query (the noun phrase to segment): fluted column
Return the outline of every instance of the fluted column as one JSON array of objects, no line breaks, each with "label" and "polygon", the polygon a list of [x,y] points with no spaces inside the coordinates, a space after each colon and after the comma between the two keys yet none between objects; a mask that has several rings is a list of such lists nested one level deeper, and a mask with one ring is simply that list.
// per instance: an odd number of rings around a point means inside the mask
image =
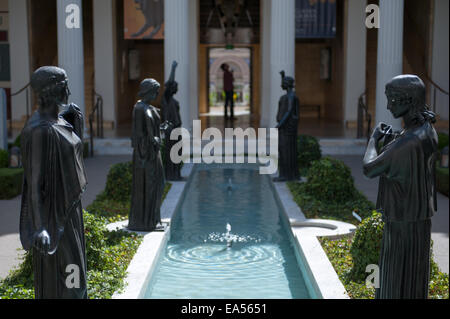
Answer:
[{"label": "fluted column", "polygon": [[403,51],[403,24],[404,0],[380,0],[379,6],[380,12],[380,27],[378,30],[378,43],[377,66],[376,103],[376,123],[383,122],[390,124],[396,129],[401,129],[401,119],[394,120],[391,114],[387,108],[387,100],[385,94],[385,85],[394,77],[401,74],[403,69],[402,65],[403,61],[402,57]]},{"label": "fluted column", "polygon": [[[28,15],[29,5],[27,0],[9,0],[8,4],[9,16],[9,33],[10,55],[11,92],[11,93],[15,93],[21,89],[30,82],[30,63],[29,30]],[[31,102],[31,90],[27,90],[11,98],[12,108],[11,106],[12,118],[13,120],[20,121],[23,116],[27,114],[27,100]]]},{"label": "fluted column", "polygon": [[262,55],[261,64],[262,76],[261,105],[260,110],[261,116],[260,123],[261,127],[269,127],[271,113],[270,110],[271,103],[270,98],[270,90],[271,84],[270,73],[270,33],[271,27],[270,23],[271,13],[271,0],[261,0],[262,10],[262,14],[261,37],[261,51]]},{"label": "fluted column", "polygon": [[281,76],[278,72],[284,70],[287,76],[295,77],[295,0],[282,0],[284,1],[271,0],[270,43],[270,112],[269,127],[276,127],[276,116],[278,108],[278,102],[280,97],[285,93],[281,87]]},{"label": "fluted column", "polygon": [[180,102],[180,115],[183,123],[182,124],[183,128],[191,129],[192,125],[190,114],[190,90],[191,86],[190,79],[190,65],[189,22],[189,1],[183,0],[165,0],[164,7],[164,52],[165,74],[165,80],[167,81],[170,74],[172,63],[174,60],[178,62],[175,79],[178,83],[178,93],[174,96]]},{"label": "fluted column", "polygon": [[84,63],[83,38],[82,0],[57,0],[57,13],[58,47],[58,65],[66,71],[69,79],[69,87],[71,94],[69,101],[77,104],[80,108],[86,119],[85,108]]},{"label": "fluted column", "polygon": [[106,121],[116,122],[116,103],[117,99],[116,80],[116,47],[115,43],[116,33],[116,0],[95,0],[93,3],[93,20],[94,42],[94,60],[95,88],[96,92],[102,96],[103,100],[103,119]]}]

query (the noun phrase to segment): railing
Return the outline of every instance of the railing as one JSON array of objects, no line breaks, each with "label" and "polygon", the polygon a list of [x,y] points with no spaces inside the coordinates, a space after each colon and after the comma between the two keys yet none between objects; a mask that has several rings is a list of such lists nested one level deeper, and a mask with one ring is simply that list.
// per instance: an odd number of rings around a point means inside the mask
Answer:
[{"label": "railing", "polygon": [[95,102],[94,107],[90,115],[89,116],[90,138],[90,157],[94,156],[94,140],[93,142],[94,137],[93,122],[95,117],[96,123],[96,136],[100,138],[104,138],[103,125],[103,100],[102,96],[95,92],[95,89],[93,92],[94,100]]},{"label": "railing", "polygon": [[366,134],[367,139],[369,139],[371,134],[371,127],[372,117],[368,110],[367,104],[366,101],[366,93],[362,93],[364,94],[361,94],[358,100],[358,105],[357,126],[357,138],[362,138],[364,135],[364,120],[367,121],[367,136]]},{"label": "railing", "polygon": [[[26,116],[27,122],[30,117],[31,112],[29,100],[29,95],[30,83],[29,83],[26,85],[18,91],[9,95],[12,97],[17,96],[23,92],[25,92],[26,98]],[[12,131],[12,114],[11,114],[9,123],[8,134],[10,135]]]},{"label": "railing", "polygon": [[435,114],[436,112],[436,108],[437,102],[436,104],[437,98],[437,92],[439,91],[445,95],[449,96],[449,92],[445,90],[442,88],[432,80],[429,76],[425,75],[424,77],[427,82],[431,85],[432,95],[432,104],[431,109]]}]

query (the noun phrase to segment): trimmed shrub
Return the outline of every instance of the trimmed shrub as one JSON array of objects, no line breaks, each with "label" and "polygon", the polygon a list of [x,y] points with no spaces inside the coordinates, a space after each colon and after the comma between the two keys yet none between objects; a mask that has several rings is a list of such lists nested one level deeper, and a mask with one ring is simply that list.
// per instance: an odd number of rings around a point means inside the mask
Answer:
[{"label": "trimmed shrub", "polygon": [[9,167],[9,154],[6,150],[0,149],[0,168],[5,168]]},{"label": "trimmed shrub", "polygon": [[[84,211],[85,238],[86,244],[88,297],[92,299],[96,299],[100,298],[104,299],[111,298],[114,292],[122,290],[125,285],[123,280],[126,275],[126,270],[131,260],[142,241],[142,236],[121,231],[112,232],[108,232],[106,228],[106,219],[96,216]],[[32,257],[31,252],[26,252],[23,258],[23,262],[14,270],[4,280],[0,280],[0,297],[8,299],[29,299],[34,298],[34,285],[33,278]]]},{"label": "trimmed shrub", "polygon": [[300,171],[301,175],[305,176],[312,163],[314,161],[321,159],[322,156],[320,146],[318,141],[315,137],[307,135],[299,135],[297,142],[297,150],[298,154],[297,156],[298,164]]},{"label": "trimmed shrub", "polygon": [[445,146],[449,146],[449,135],[445,133],[441,132],[439,133],[438,134],[438,149],[441,151]]},{"label": "trimmed shrub", "polygon": [[368,264],[378,264],[379,260],[380,248],[383,232],[384,223],[382,219],[382,215],[379,213],[374,211],[371,217],[364,219],[357,228],[353,238],[350,251],[353,261],[353,267],[351,271],[351,277],[357,280],[363,280],[367,277],[367,273],[365,271]]},{"label": "trimmed shrub", "polygon": [[438,191],[447,196],[449,196],[449,168],[443,168],[438,166],[440,165],[437,165],[436,170],[436,186]]},{"label": "trimmed shrub", "polygon": [[19,147],[20,149],[21,145],[21,134],[19,134],[16,138],[13,144],[13,146]]},{"label": "trimmed shrub", "polygon": [[107,179],[105,190],[105,194],[108,199],[113,201],[124,202],[131,200],[132,180],[132,162],[127,162],[125,163],[119,163],[111,166],[110,170],[108,174]]},{"label": "trimmed shrub", "polygon": [[13,198],[17,196],[22,192],[23,176],[23,169],[0,168],[0,199],[9,199]]},{"label": "trimmed shrub", "polygon": [[317,161],[314,161],[308,171],[307,178],[308,180],[305,186],[306,191],[320,201],[331,202],[335,202],[335,203],[348,201],[355,197],[356,191],[350,169],[342,161],[328,157]]}]

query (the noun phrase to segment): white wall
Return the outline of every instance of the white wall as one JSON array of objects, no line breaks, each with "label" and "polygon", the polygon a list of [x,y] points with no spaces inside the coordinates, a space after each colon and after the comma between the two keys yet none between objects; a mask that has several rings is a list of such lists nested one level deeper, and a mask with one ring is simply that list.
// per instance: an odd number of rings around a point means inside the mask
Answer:
[{"label": "white wall", "polygon": [[[442,88],[448,92],[449,88],[449,0],[435,0],[433,35],[432,60],[432,80]],[[437,91],[436,113],[444,120],[449,120],[449,96]],[[433,94],[430,99],[433,100]]]},{"label": "white wall", "polygon": [[116,11],[115,0],[93,0],[94,45],[94,57],[95,79],[95,91],[103,97],[103,117],[105,121],[111,121],[116,123],[116,106],[117,100],[116,96],[117,92],[116,87],[116,48]]},{"label": "white wall", "polygon": [[[27,0],[9,0],[9,26],[10,56],[11,78],[11,89],[13,94],[29,83],[31,74],[30,67],[29,39],[28,28]],[[20,120],[26,113],[26,93],[24,92],[19,95],[12,98],[12,120]]]},{"label": "white wall", "polygon": [[343,95],[344,117],[345,122],[357,120],[357,114],[358,98],[366,90],[366,28],[365,23],[366,15],[365,11],[367,0],[346,0],[346,11],[344,45],[344,54],[345,58],[344,71],[344,90]]}]

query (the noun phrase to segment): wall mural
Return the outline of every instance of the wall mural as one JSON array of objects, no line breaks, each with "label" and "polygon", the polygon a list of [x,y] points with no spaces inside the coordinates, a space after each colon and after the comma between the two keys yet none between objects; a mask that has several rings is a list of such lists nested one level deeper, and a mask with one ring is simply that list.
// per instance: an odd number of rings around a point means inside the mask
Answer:
[{"label": "wall mural", "polygon": [[164,0],[124,0],[124,39],[164,39]]}]

